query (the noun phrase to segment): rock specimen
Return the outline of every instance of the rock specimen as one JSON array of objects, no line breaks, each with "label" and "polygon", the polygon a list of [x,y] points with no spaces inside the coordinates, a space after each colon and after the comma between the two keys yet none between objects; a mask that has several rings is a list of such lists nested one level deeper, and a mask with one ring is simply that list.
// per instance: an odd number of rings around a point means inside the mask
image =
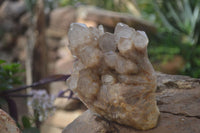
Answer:
[{"label": "rock specimen", "polygon": [[110,121],[114,121],[120,124],[131,126],[137,129],[146,130],[155,127],[157,123],[159,115],[159,111],[156,104],[155,93],[156,87],[157,85],[155,72],[148,58],[147,50],[148,39],[144,31],[137,31],[127,25],[120,23],[118,23],[115,29],[114,34],[110,33],[104,33],[102,25],[97,28],[87,27],[86,25],[77,23],[72,23],[68,34],[69,40],[69,48],[72,53],[77,59],[74,65],[73,73],[67,82],[69,88],[76,92],[83,103],[93,112]]},{"label": "rock specimen", "polygon": [[157,83],[158,83],[157,87],[156,96],[160,112],[161,112],[158,125],[154,128],[150,130],[146,131],[142,131],[136,130],[132,128],[112,122],[103,119],[89,110],[88,110],[76,119],[63,130],[63,133],[102,133],[160,133],[200,133],[200,101],[200,79],[194,79],[186,76],[174,75],[169,75],[165,74],[157,73]]}]

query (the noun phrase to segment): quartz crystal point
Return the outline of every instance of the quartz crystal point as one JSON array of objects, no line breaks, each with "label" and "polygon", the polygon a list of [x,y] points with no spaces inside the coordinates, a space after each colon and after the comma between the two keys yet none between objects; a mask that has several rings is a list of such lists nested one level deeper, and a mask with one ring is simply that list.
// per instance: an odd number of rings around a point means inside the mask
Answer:
[{"label": "quartz crystal point", "polygon": [[155,72],[148,58],[147,50],[148,39],[144,31],[137,31],[127,25],[120,23],[117,24],[114,33],[104,33],[103,27],[99,25],[99,29],[85,26],[87,25],[76,23],[72,23],[68,34],[69,40],[69,48],[74,56],[77,57],[71,77],[67,81],[68,87],[74,91],[79,97],[82,102],[93,112],[109,120],[141,130],[147,130],[156,126],[158,119],[160,113],[156,104],[155,93],[156,87],[157,85]]}]

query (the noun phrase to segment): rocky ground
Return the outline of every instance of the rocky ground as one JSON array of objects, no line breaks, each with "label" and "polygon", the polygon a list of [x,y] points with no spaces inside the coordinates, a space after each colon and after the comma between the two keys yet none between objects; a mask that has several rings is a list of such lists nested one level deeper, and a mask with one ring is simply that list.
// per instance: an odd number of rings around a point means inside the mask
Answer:
[{"label": "rocky ground", "polygon": [[61,133],[63,129],[75,119],[79,116],[84,112],[83,110],[67,111],[61,110],[59,110],[55,112],[55,114],[48,119],[42,124],[41,129],[41,133]]}]

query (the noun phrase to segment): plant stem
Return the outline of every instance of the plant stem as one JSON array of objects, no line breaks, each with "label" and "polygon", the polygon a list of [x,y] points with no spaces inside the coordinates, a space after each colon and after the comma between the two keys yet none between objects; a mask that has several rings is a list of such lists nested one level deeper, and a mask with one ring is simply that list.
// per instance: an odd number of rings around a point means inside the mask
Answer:
[{"label": "plant stem", "polygon": [[21,91],[30,87],[35,87],[46,84],[53,82],[62,81],[64,81],[70,77],[70,75],[53,75],[53,76],[46,78],[34,83],[31,85],[27,85],[23,86],[13,89],[7,90],[0,92],[0,95],[5,95],[9,93],[13,93],[16,92]]}]

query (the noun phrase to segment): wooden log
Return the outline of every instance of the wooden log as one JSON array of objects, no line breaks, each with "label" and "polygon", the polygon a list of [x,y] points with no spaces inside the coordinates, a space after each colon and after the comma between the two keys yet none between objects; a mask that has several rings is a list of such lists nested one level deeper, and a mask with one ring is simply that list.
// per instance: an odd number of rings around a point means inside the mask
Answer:
[{"label": "wooden log", "polygon": [[138,17],[136,17],[130,14],[126,13],[122,13],[105,10],[93,7],[79,7],[79,8],[77,11],[77,19],[80,19],[94,21],[105,26],[111,27],[115,27],[118,22],[121,22],[133,27],[138,30],[142,30],[148,33],[155,33],[156,31],[156,27],[152,24]]}]

